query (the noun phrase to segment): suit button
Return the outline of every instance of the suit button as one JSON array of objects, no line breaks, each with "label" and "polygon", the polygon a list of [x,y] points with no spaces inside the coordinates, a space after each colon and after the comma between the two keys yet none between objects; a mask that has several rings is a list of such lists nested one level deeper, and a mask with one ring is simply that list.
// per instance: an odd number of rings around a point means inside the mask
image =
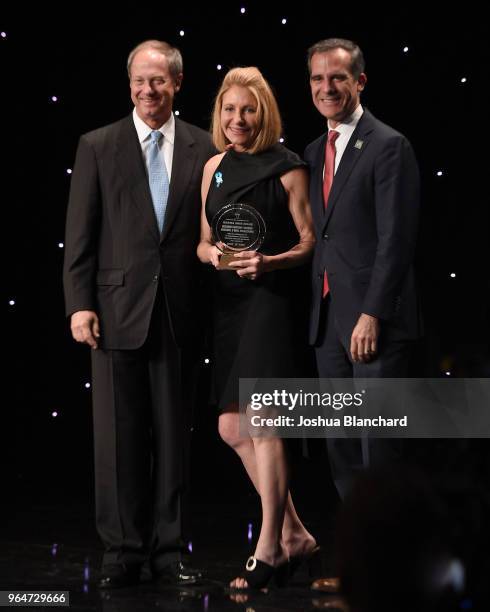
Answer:
[{"label": "suit button", "polygon": [[324,240],[329,240],[329,236],[328,234],[324,234],[323,237]]},{"label": "suit button", "polygon": [[157,282],[159,277],[157,276],[159,275],[154,275],[153,280],[152,278],[153,282]]}]

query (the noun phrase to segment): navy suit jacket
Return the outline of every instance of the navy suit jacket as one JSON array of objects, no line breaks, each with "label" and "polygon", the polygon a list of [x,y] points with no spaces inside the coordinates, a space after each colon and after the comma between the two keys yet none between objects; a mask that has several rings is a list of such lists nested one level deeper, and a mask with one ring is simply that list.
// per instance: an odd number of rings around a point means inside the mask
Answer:
[{"label": "navy suit jacket", "polygon": [[325,153],[326,133],[306,147],[305,157],[310,169],[310,197],[317,241],[313,261],[313,290],[310,326],[310,342],[314,344],[318,337],[322,299],[323,273],[327,271],[331,296],[331,306],[344,336],[349,338],[361,312],[378,317],[381,322],[381,334],[396,340],[413,339],[420,335],[420,318],[412,263],[416,244],[419,207],[419,170],[411,145],[404,136],[376,119],[369,111],[364,110],[344,153],[333,181],[326,210],[324,206],[322,185]]}]

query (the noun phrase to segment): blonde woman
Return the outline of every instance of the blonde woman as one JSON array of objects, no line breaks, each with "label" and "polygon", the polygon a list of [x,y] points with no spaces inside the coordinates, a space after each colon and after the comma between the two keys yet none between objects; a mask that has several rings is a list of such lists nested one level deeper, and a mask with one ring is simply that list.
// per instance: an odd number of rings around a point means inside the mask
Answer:
[{"label": "blonde woman", "polygon": [[221,254],[213,239],[211,224],[216,213],[229,203],[249,203],[260,213],[266,224],[265,239],[259,251],[249,250],[235,254],[227,269],[217,269],[214,275],[214,366],[215,387],[220,410],[219,427],[220,435],[237,453],[261,498],[262,524],[254,555],[247,562],[244,574],[230,583],[233,588],[263,588],[273,579],[279,584],[283,583],[290,570],[290,558],[296,563],[319,552],[315,540],[299,519],[288,490],[288,472],[284,440],[272,437],[245,438],[239,435],[238,384],[240,377],[294,377],[292,301],[295,293],[295,268],[309,262],[315,243],[308,197],[308,179],[305,165],[297,155],[278,144],[281,133],[281,119],[276,101],[269,85],[256,67],[230,69],[216,97],[212,122],[213,141],[220,153],[209,160],[204,169],[202,188],[201,240],[197,251],[201,261],[218,268]]}]

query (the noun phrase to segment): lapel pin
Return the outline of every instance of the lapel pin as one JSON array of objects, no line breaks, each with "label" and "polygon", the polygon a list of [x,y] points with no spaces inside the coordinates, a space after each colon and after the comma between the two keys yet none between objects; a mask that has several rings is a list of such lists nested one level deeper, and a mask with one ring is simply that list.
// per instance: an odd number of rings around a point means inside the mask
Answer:
[{"label": "lapel pin", "polygon": [[216,187],[218,187],[219,188],[223,182],[222,174],[221,172],[217,172],[215,173]]},{"label": "lapel pin", "polygon": [[364,143],[364,141],[358,139],[355,144],[354,147],[359,150],[363,148],[362,147]]}]

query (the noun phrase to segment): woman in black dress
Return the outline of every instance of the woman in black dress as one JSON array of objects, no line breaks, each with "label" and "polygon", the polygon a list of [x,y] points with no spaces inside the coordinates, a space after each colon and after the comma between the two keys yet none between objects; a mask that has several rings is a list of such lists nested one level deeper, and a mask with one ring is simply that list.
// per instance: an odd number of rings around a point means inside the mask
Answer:
[{"label": "woman in black dress", "polygon": [[308,559],[317,549],[315,540],[297,516],[288,488],[288,474],[284,440],[272,437],[244,438],[239,434],[238,389],[239,377],[294,377],[292,301],[295,293],[295,268],[307,262],[311,256],[315,241],[308,199],[308,180],[305,165],[298,156],[277,143],[281,133],[281,120],[276,101],[268,84],[256,67],[234,68],[226,75],[215,102],[212,127],[214,144],[221,153],[210,159],[204,169],[202,188],[201,240],[197,250],[201,262],[218,267],[221,252],[214,243],[211,228],[212,219],[221,208],[230,203],[249,203],[261,214],[267,226],[265,239],[259,251],[243,251],[235,255],[227,270],[217,270],[214,275],[214,380],[220,410],[219,429],[221,437],[236,451],[261,498],[262,524],[254,555],[247,562],[245,575],[230,583],[235,588],[264,587],[273,576],[279,584],[290,560]]}]

